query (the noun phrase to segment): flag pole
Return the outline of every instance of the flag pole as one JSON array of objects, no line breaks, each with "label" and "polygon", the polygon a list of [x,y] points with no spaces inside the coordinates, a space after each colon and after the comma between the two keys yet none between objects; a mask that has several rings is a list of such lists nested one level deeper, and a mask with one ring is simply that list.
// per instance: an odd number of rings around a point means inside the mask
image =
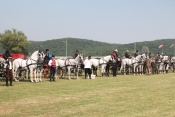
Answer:
[{"label": "flag pole", "polygon": [[174,56],[175,54],[175,46],[173,46],[174,50]]}]

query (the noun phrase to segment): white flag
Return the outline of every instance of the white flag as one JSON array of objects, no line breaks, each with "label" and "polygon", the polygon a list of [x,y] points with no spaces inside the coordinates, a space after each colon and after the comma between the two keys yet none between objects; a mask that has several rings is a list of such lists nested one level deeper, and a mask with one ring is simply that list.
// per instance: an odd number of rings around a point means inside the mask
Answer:
[{"label": "white flag", "polygon": [[173,44],[169,47],[172,48],[175,44]]}]

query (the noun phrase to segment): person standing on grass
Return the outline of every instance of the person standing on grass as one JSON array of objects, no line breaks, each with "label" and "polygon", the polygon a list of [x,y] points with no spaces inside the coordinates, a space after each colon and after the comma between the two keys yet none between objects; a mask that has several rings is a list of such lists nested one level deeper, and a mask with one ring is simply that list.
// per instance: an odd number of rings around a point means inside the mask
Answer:
[{"label": "person standing on grass", "polygon": [[12,71],[13,67],[12,69],[13,64],[12,61],[12,57],[8,57],[8,59],[6,69],[6,86],[9,86],[8,84],[8,80],[10,80],[10,86],[12,86],[14,85],[12,85],[13,73]]},{"label": "person standing on grass", "polygon": [[112,52],[111,57],[114,59],[112,68],[113,72],[113,77],[116,77],[117,75],[117,69],[118,65],[117,67],[118,57],[118,50],[116,49]]},{"label": "person standing on grass", "polygon": [[52,82],[52,78],[54,82],[55,81],[55,77],[54,79],[56,71],[56,67],[58,67],[58,64],[56,60],[55,61],[55,57],[56,56],[52,55],[52,59],[48,61],[50,62],[48,64],[50,67],[50,82]]},{"label": "person standing on grass", "polygon": [[90,80],[91,78],[91,60],[90,62],[91,56],[88,56],[88,60],[87,58],[84,62],[85,76],[85,80],[87,76],[88,73]]}]

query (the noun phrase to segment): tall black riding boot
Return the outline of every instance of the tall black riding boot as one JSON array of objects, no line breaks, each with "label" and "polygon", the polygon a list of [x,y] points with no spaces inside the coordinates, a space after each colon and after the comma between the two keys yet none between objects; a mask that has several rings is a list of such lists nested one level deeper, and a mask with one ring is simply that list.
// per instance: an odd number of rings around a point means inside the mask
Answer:
[{"label": "tall black riding boot", "polygon": [[91,74],[89,74],[89,79],[91,79]]},{"label": "tall black riding boot", "polygon": [[8,78],[6,78],[6,86],[8,86]]},{"label": "tall black riding boot", "polygon": [[52,79],[50,76],[50,81],[51,83]]},{"label": "tall black riding boot", "polygon": [[10,78],[10,86],[14,86],[12,84],[12,78]]}]

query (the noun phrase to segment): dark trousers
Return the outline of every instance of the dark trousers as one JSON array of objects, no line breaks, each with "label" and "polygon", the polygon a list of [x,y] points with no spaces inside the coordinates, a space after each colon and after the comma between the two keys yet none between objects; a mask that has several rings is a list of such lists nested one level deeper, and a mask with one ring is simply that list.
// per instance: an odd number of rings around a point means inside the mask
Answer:
[{"label": "dark trousers", "polygon": [[52,81],[52,78],[54,82],[55,71],[56,73],[56,68],[52,67],[50,67],[50,81]]},{"label": "dark trousers", "polygon": [[8,86],[8,80],[10,80],[10,86],[12,86],[12,82],[13,76],[12,70],[8,69],[7,68],[6,75],[6,86]]},{"label": "dark trousers", "polygon": [[117,74],[117,62],[113,63],[113,76],[116,76]]},{"label": "dark trousers", "polygon": [[89,68],[85,68],[85,80],[88,73],[90,80],[91,78],[91,69]]}]

